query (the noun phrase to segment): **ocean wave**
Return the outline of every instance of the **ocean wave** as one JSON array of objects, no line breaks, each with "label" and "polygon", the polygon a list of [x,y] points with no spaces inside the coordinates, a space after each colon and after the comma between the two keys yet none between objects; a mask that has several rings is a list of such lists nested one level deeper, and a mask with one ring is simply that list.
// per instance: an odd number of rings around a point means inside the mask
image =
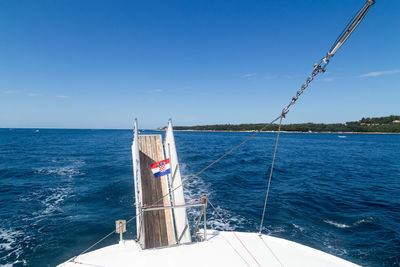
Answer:
[{"label": "ocean wave", "polygon": [[293,227],[299,230],[301,231],[299,232],[303,232],[305,229],[302,227],[293,223],[292,222]]},{"label": "ocean wave", "polygon": [[340,223],[329,220],[324,220],[325,223],[332,225],[338,228],[348,228],[352,226],[342,223]]},{"label": "ocean wave", "polygon": [[[47,216],[57,211],[62,212],[61,205],[68,196],[70,196],[73,189],[72,178],[75,176],[83,175],[85,174],[78,169],[83,166],[85,162],[81,160],[67,160],[68,163],[63,166],[56,166],[58,167],[49,166],[35,169],[37,173],[42,175],[57,176],[66,177],[68,180],[59,180],[58,185],[51,188],[41,188],[40,190],[32,191],[26,196],[20,199],[21,201],[26,202],[39,202],[42,208],[38,209],[32,213],[33,217],[36,221],[44,216]],[[53,162],[59,163],[59,160],[52,159],[52,163]]]},{"label": "ocean wave", "polygon": [[[27,238],[22,231],[10,229],[0,229],[0,266],[2,262],[6,262],[9,266],[13,266],[14,264],[21,263],[26,266],[26,260],[22,259],[19,259],[22,254],[23,250],[21,243]],[[13,262],[13,265],[8,263]]]},{"label": "ocean wave", "polygon": [[333,254],[339,256],[343,256],[348,255],[348,251],[345,249],[341,247],[337,247],[335,244],[335,246],[330,243],[332,242],[329,237],[329,240],[327,240],[323,241],[323,245],[328,249],[330,254]]},{"label": "ocean wave", "polygon": [[58,205],[63,202],[65,198],[69,195],[70,189],[68,188],[58,188],[47,197],[43,200],[40,202],[46,207],[42,212],[42,214],[48,214],[53,212],[53,211],[57,210],[61,211],[61,209]]},{"label": "ocean wave", "polygon": [[361,219],[355,222],[353,225],[356,226],[363,224],[372,223],[376,220],[375,219],[374,217],[370,217],[362,219]]},{"label": "ocean wave", "polygon": [[30,199],[34,199],[34,195],[38,195],[47,196],[40,200],[40,204],[42,205],[43,209],[41,209],[32,213],[33,217],[31,218],[36,220],[49,215],[57,211],[62,212],[62,208],[60,206],[67,196],[70,195],[71,189],[69,186],[63,188],[61,187],[43,191],[38,194],[34,194],[32,198]]},{"label": "ocean wave", "polygon": [[[80,160],[74,160],[71,162],[63,166],[55,166],[57,167],[49,166],[37,168],[36,169],[36,173],[43,175],[52,175],[65,176],[70,177],[80,175],[86,175],[78,169],[84,165],[84,161]],[[58,161],[53,159],[53,160],[50,161],[53,163],[58,163]]]},{"label": "ocean wave", "polygon": [[[267,215],[262,232],[310,246],[343,258],[365,266],[397,265],[398,248],[397,244],[399,228],[397,200],[399,156],[399,135],[355,135],[341,140],[334,135],[321,134],[309,135],[291,134],[282,136],[283,140],[276,163],[278,168],[274,175]],[[64,261],[64,256],[74,251],[64,245],[78,239],[98,216],[113,218],[117,213],[124,217],[130,213],[130,206],[120,202],[133,196],[133,189],[124,185],[133,181],[129,147],[131,134],[123,131],[99,131],[89,134],[85,131],[54,131],[60,138],[44,139],[55,143],[32,144],[23,134],[11,136],[20,146],[0,142],[7,149],[0,171],[14,178],[1,180],[3,206],[0,224],[4,238],[0,239],[0,264],[45,266]],[[222,161],[184,185],[185,201],[197,200],[204,192],[235,231],[258,231],[265,194],[265,168],[272,156],[269,149],[273,149],[273,134],[265,133],[254,139]],[[190,177],[220,155],[220,150],[237,144],[239,139],[245,138],[246,133],[201,133],[177,132],[176,137],[181,163],[182,181]],[[209,204],[207,210],[208,227],[228,231],[227,227]],[[191,231],[198,217],[201,207],[188,208]],[[88,238],[94,239],[104,234],[103,227],[95,226],[88,233]],[[371,189],[383,201],[365,201]],[[79,140],[78,147],[65,145],[64,140],[71,137],[68,144]],[[26,157],[26,151],[36,151],[35,157]],[[375,246],[366,246],[373,239]],[[375,162],[387,162],[378,167]],[[343,140],[353,141],[344,146]],[[116,167],[109,171],[107,165]],[[349,211],[360,210],[358,214]]]},{"label": "ocean wave", "polygon": [[[208,198],[212,197],[214,192],[211,188],[211,185],[203,180],[202,177],[209,177],[204,173],[199,176],[191,180],[184,184],[184,193],[186,201],[195,201],[200,199],[202,193],[206,194]],[[227,222],[232,229],[237,229],[237,227],[244,227],[247,220],[243,217],[238,215],[234,215],[230,212],[224,209],[219,206],[215,205],[215,207],[218,212]],[[209,204],[207,211],[207,227],[217,230],[228,230],[228,228],[221,218],[219,216],[216,211],[212,209]],[[187,211],[190,226],[194,226],[197,219],[200,216],[201,208],[188,208]],[[180,164],[181,169],[183,178],[189,179],[191,176],[187,167],[185,164]]]},{"label": "ocean wave", "polygon": [[28,192],[18,200],[22,202],[30,203],[31,206],[37,207],[32,211],[31,216],[26,216],[21,219],[35,225],[44,219],[51,219],[50,216],[56,212],[63,212],[62,203],[69,197],[71,197],[74,190],[71,183],[66,182],[60,186],[53,188],[42,188],[37,190],[33,190]]},{"label": "ocean wave", "polygon": [[364,224],[368,223],[372,223],[374,220],[374,218],[372,217],[368,217],[359,220],[351,224],[349,224],[341,223],[330,220],[324,220],[325,223],[332,225],[338,228],[349,228],[358,226]]},{"label": "ocean wave", "polygon": [[16,238],[22,234],[22,232],[18,231],[7,230],[5,229],[0,229],[0,249],[3,250],[7,251],[12,249],[12,245],[15,244],[16,240]]},{"label": "ocean wave", "polygon": [[224,209],[219,206],[215,206],[215,208],[218,212],[218,213],[214,210],[213,209],[209,209],[207,213],[207,226],[209,226],[213,229],[218,230],[229,230],[225,222],[221,219],[219,215],[224,219],[232,230],[236,230],[238,228],[244,228],[247,224],[248,220],[245,218],[241,216],[228,211],[228,210]]},{"label": "ocean wave", "polygon": [[79,171],[72,167],[55,167],[57,168],[43,167],[45,168],[40,168],[36,169],[36,172],[39,174],[50,175],[69,176],[77,175],[81,174]]},{"label": "ocean wave", "polygon": [[262,233],[264,233],[268,235],[272,235],[286,232],[285,228],[282,226],[277,226],[269,225],[267,226],[263,226],[262,229]]}]

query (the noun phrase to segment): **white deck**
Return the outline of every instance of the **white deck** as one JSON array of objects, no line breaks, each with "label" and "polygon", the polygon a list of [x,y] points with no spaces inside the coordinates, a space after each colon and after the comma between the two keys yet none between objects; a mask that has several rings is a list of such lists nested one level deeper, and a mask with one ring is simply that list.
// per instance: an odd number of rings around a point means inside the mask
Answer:
[{"label": "white deck", "polygon": [[[161,266],[165,267],[194,266],[259,266],[256,262],[241,244],[232,232],[224,232],[211,230],[207,230],[208,241],[161,248],[142,250],[136,242],[132,240],[102,248],[82,255],[75,259],[75,262],[68,262],[58,265],[63,267],[72,266],[144,266]],[[352,263],[331,255],[303,245],[283,239],[264,235],[260,236],[256,233],[250,233],[236,232],[236,234],[252,254],[261,266],[301,266],[314,267],[329,266],[359,266]]]}]

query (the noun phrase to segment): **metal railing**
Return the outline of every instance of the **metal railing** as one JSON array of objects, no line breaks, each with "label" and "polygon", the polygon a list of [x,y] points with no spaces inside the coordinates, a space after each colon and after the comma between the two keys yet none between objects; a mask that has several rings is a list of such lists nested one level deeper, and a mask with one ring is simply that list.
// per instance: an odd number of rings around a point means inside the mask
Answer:
[{"label": "metal railing", "polygon": [[[207,219],[206,214],[207,202],[207,198],[205,194],[203,194],[202,197],[201,201],[198,203],[183,204],[166,206],[147,206],[149,207],[143,206],[142,205],[141,210],[144,214],[144,212],[170,209],[181,208],[202,207],[200,214],[196,222],[195,226],[193,230],[192,237],[194,237],[198,239],[198,240],[205,241],[207,240]],[[184,233],[188,230],[189,226],[187,225],[186,225],[183,232],[182,232],[178,238],[177,243],[179,244],[184,235]],[[199,234],[198,229],[202,218],[203,216],[203,237]],[[141,221],[141,224],[139,228],[143,227],[143,223]]]}]

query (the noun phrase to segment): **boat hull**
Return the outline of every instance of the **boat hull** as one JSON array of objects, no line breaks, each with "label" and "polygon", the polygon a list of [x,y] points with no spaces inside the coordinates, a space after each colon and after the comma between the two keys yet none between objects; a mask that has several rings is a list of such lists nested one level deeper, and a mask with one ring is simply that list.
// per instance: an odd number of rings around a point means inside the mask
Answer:
[{"label": "boat hull", "polygon": [[298,266],[318,267],[323,266],[360,266],[329,254],[294,242],[283,239],[265,235],[260,236],[256,233],[234,232],[236,233],[211,230],[207,230],[207,241],[194,243],[182,244],[173,246],[151,249],[142,250],[137,242],[132,240],[124,241],[118,244],[105,247],[82,255],[71,261],[58,265],[64,267],[81,266],[161,266],[165,267],[194,266]]}]

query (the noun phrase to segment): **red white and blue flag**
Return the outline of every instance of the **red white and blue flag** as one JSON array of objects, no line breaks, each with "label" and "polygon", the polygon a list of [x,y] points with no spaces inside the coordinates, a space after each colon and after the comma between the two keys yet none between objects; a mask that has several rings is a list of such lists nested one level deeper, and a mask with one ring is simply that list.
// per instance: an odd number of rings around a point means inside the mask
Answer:
[{"label": "red white and blue flag", "polygon": [[150,165],[152,171],[154,175],[155,178],[160,177],[171,173],[170,168],[170,161],[167,157],[167,159],[157,162],[154,163]]}]

